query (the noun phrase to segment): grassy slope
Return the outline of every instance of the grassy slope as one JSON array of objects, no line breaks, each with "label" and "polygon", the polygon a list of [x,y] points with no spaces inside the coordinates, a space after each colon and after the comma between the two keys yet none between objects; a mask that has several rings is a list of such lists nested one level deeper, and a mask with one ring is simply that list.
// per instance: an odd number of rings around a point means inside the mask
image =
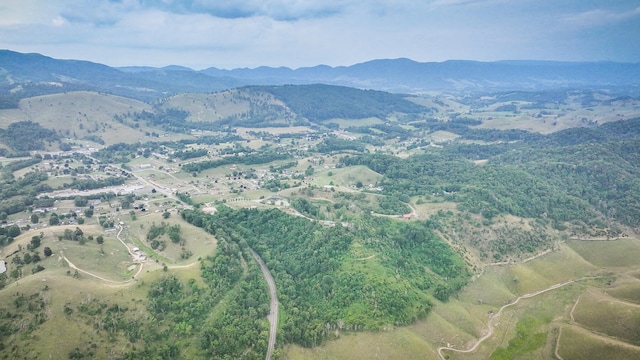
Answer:
[{"label": "grassy slope", "polygon": [[[305,349],[291,345],[284,350],[285,359],[349,359],[356,355],[348,349],[358,349],[358,358],[374,358],[383,354],[382,358],[397,359],[424,357],[437,358],[434,354],[439,346],[453,345],[459,348],[468,348],[485,333],[490,311],[496,312],[499,307],[514,300],[519,295],[583,276],[603,274],[603,268],[585,260],[586,256],[595,262],[602,261],[599,255],[606,259],[612,258],[594,242],[583,242],[580,254],[567,245],[561,245],[559,250],[523,264],[512,266],[491,266],[486,268],[483,275],[463,289],[458,296],[445,303],[438,303],[426,319],[408,327],[393,329],[380,333],[349,334],[318,349]],[[497,323],[494,335],[483,343],[475,352],[468,354],[445,352],[452,359],[486,359],[498,348],[502,348],[501,353],[513,358],[524,359],[551,358],[557,342],[557,327],[563,327],[559,348],[565,359],[585,358],[573,354],[584,352],[574,343],[578,337],[575,333],[586,334],[586,347],[599,351],[614,348],[620,359],[629,359],[638,354],[637,349],[622,341],[629,333],[616,334],[619,345],[613,346],[607,336],[603,338],[593,335],[583,328],[564,326],[569,320],[569,313],[575,301],[586,289],[607,287],[606,280],[612,276],[610,272],[603,280],[587,280],[520,301],[517,305],[507,308]],[[545,332],[547,340],[524,352],[518,348],[509,347],[509,341],[516,336],[516,324],[524,318],[540,319],[532,333]],[[622,282],[620,291],[626,294],[640,292],[640,281],[622,274],[627,281]],[[637,313],[637,305],[630,306],[615,299],[610,299],[619,313]],[[606,317],[612,307],[601,305],[592,317]],[[613,252],[636,251],[621,242]],[[383,353],[379,352],[379,342],[388,341]],[[418,351],[420,355],[407,355],[407,349]],[[405,339],[403,343],[392,342],[397,336]],[[628,264],[636,269],[640,263]],[[589,319],[591,325],[600,321]],[[601,332],[613,332],[609,327]]]},{"label": "grassy slope", "polygon": [[98,135],[108,144],[119,142],[135,142],[144,136],[146,130],[144,126],[138,129],[133,129],[114,120],[113,116],[123,114],[151,110],[150,105],[135,100],[109,95],[81,91],[41,96],[25,99],[20,102],[20,120],[30,120],[38,123],[43,127],[54,130],[63,137],[68,137],[80,139],[88,135]]},{"label": "grassy slope", "polygon": [[182,94],[171,97],[161,106],[164,108],[176,108],[183,109],[190,112],[190,116],[186,119],[189,121],[216,121],[231,116],[249,111],[250,107],[248,101],[235,98],[239,94],[238,90],[225,91],[225,92],[209,94]]}]

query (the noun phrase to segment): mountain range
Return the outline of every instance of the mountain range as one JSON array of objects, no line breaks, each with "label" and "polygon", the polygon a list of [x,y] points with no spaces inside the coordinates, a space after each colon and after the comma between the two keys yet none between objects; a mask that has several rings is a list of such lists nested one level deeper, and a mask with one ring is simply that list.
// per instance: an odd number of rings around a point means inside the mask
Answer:
[{"label": "mountain range", "polygon": [[417,62],[406,58],[374,60],[350,66],[331,67],[326,65],[293,69],[285,67],[242,68],[226,70],[213,67],[198,71],[183,66],[153,67],[130,67],[116,68],[88,61],[56,59],[39,54],[27,54],[6,50],[0,50],[0,93],[7,97],[19,98],[47,93],[76,90],[90,90],[106,92],[147,101],[178,93],[193,92],[214,92],[249,85],[311,84],[318,83],[413,94],[433,92],[445,92],[462,93],[540,90],[555,88],[581,88],[588,87],[623,88],[627,94],[640,92],[640,63],[523,61],[509,61],[487,62],[454,60],[442,62]]}]

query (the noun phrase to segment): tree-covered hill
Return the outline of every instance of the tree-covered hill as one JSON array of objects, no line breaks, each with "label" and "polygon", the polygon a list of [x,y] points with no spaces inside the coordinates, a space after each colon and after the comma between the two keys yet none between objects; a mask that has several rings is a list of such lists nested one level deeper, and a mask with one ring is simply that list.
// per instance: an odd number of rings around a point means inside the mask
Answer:
[{"label": "tree-covered hill", "polygon": [[[275,210],[267,211],[245,210],[235,211],[223,207],[214,216],[194,211],[184,211],[181,216],[190,223],[202,227],[220,239],[228,239],[241,249],[251,246],[265,260],[277,284],[279,302],[288,313],[281,327],[284,341],[313,347],[334,334],[335,330],[375,330],[387,325],[411,323],[427,314],[435,298],[444,301],[465,284],[470,274],[462,258],[423,223],[402,223],[387,219],[366,218],[350,226],[327,226]],[[360,259],[354,250],[363,248],[369,256]]]},{"label": "tree-covered hill", "polygon": [[251,87],[254,89],[269,92],[285,103],[297,114],[304,117],[313,122],[317,122],[337,118],[356,119],[372,117],[385,118],[394,113],[411,114],[419,114],[428,112],[427,108],[406,100],[406,95],[394,94],[380,91],[355,89],[353,88],[317,84],[313,85],[294,85]]}]

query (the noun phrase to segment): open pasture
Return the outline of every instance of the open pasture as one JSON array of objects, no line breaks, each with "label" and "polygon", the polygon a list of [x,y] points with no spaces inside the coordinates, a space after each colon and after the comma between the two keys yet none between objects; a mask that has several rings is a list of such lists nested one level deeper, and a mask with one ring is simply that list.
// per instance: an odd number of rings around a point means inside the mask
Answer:
[{"label": "open pasture", "polygon": [[560,328],[560,338],[557,344],[557,354],[566,360],[592,359],[605,360],[634,360],[640,358],[640,347],[633,346],[605,337],[600,336],[577,326],[565,325]]}]

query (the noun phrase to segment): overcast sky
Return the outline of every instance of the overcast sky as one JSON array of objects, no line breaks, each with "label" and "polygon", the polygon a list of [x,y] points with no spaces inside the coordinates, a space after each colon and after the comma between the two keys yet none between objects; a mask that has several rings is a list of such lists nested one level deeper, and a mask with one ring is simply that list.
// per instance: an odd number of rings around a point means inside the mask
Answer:
[{"label": "overcast sky", "polygon": [[200,69],[214,66],[227,69],[242,67],[273,66],[303,67],[324,64],[333,66],[350,65],[374,59],[407,57],[420,62],[460,59],[484,61],[529,59],[534,60],[602,61],[640,62],[640,1],[635,0],[8,0],[0,0],[0,48],[23,52],[35,52],[56,58],[88,60],[114,66],[138,65],[163,66],[174,64]]}]

